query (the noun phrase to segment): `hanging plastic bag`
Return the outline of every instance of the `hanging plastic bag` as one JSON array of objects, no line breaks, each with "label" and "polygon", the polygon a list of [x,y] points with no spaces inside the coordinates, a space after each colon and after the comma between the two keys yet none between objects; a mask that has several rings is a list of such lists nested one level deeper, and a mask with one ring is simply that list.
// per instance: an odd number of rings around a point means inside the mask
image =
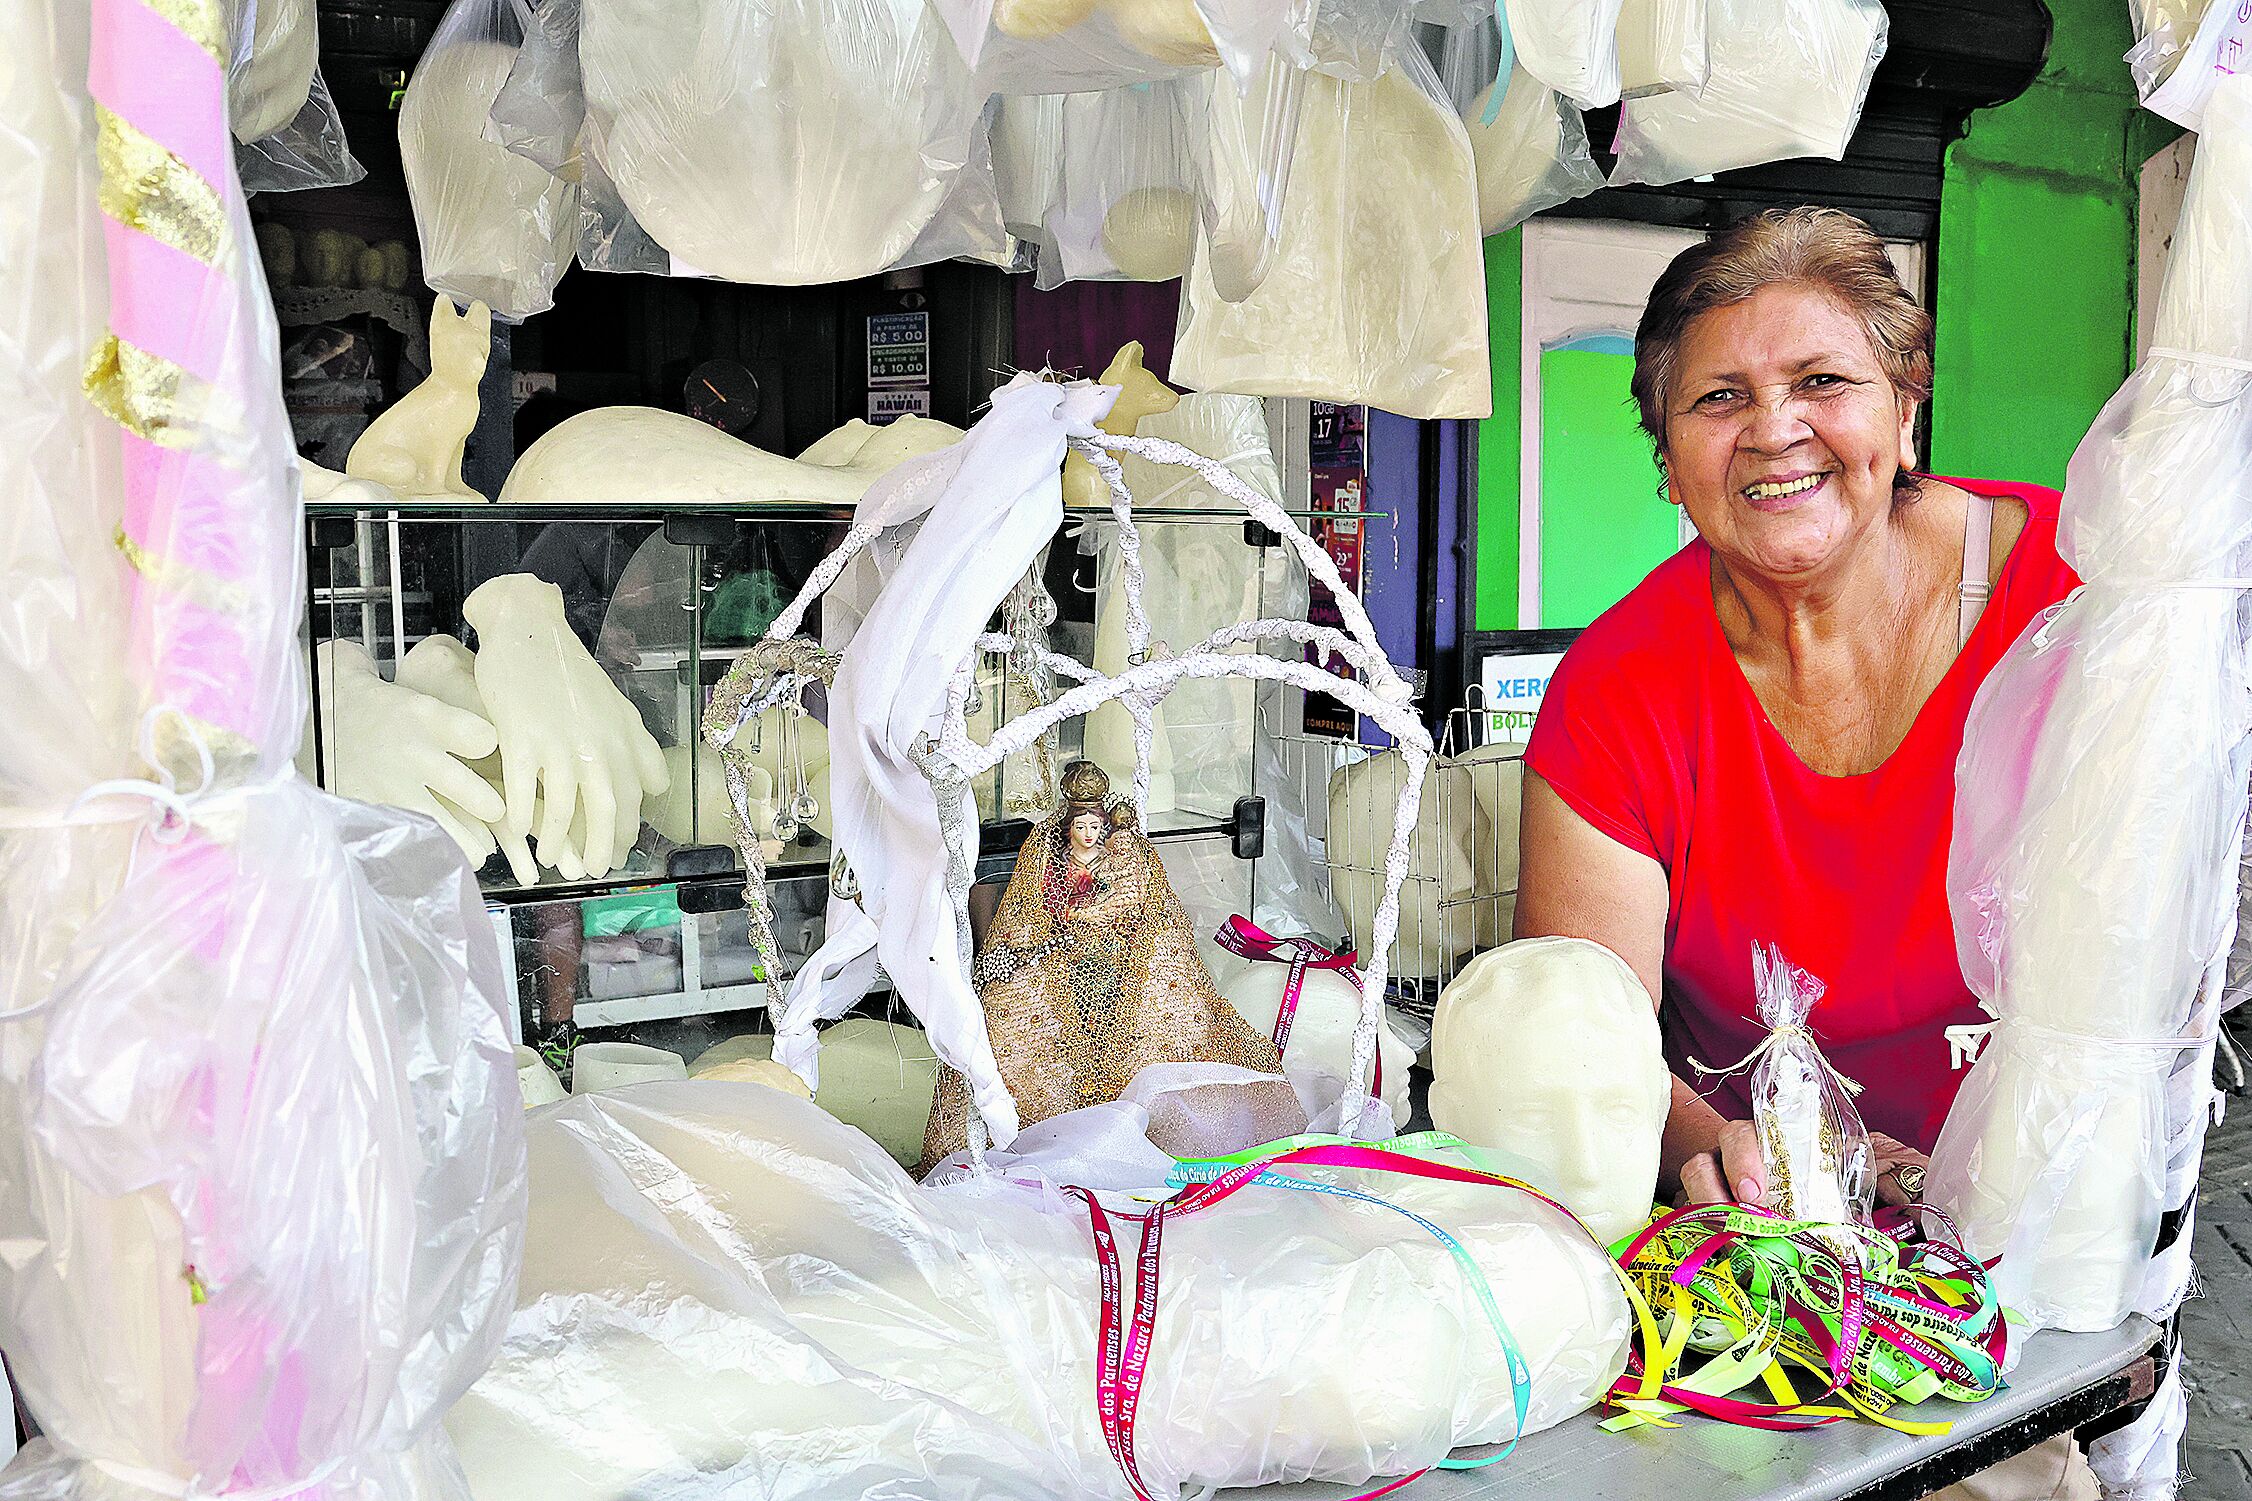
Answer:
[{"label": "hanging plastic bag", "polygon": [[349,152],[339,114],[318,69],[318,42],[314,0],[229,0],[229,28],[235,44],[228,68],[228,124],[238,144],[237,169],[246,192],[298,190],[345,185],[365,177],[365,169]]},{"label": "hanging plastic bag", "polygon": [[1211,88],[1208,78],[1192,78],[1099,92],[1062,95],[1058,102],[1059,142],[1052,195],[1043,220],[1038,284],[1045,289],[1067,280],[1098,279],[1161,281],[1179,277],[1188,269],[1198,217],[1199,155]]},{"label": "hanging plastic bag", "polygon": [[1249,79],[1272,49],[1302,43],[1313,14],[1312,0],[932,0],[963,59],[985,86],[1004,94],[1082,93],[1182,77],[1224,65],[1239,84]]},{"label": "hanging plastic bag", "polygon": [[1703,92],[1709,68],[1707,0],[1624,0],[1617,26],[1617,51],[1622,95],[1629,97],[1668,91],[1699,95]]},{"label": "hanging plastic bag", "polygon": [[399,110],[400,150],[421,248],[425,280],[432,290],[464,303],[483,301],[502,319],[517,321],[552,307],[554,289],[579,242],[578,189],[487,136],[487,116],[526,38],[519,0],[455,0],[414,70]]},{"label": "hanging plastic bag", "polygon": [[1488,17],[1482,24],[1449,30],[1442,56],[1442,79],[1464,120],[1476,162],[1481,229],[1488,236],[1505,231],[1536,213],[1593,192],[1605,183],[1593,158],[1579,111],[1519,66],[1497,75],[1507,54],[1501,32]]},{"label": "hanging plastic bag", "polygon": [[[1465,130],[1419,50],[1406,49],[1389,72],[1362,84],[1319,73],[1295,74],[1304,92],[1270,263],[1252,290],[1232,301],[1222,280],[1227,258],[1209,228],[1202,232],[1183,296],[1173,373],[1176,382],[1201,390],[1314,398],[1361,404],[1412,417],[1481,417],[1491,412],[1484,274],[1474,162]],[[1231,113],[1225,89],[1215,91],[1215,122]]]},{"label": "hanging plastic bag", "polygon": [[1775,947],[1755,942],[1751,950],[1757,1015],[1770,1032],[1757,1051],[1751,1086],[1753,1120],[1767,1174],[1765,1204],[1785,1217],[1834,1224],[1868,1224],[1874,1197],[1874,1157],[1867,1131],[1852,1097],[1859,1087],[1842,1078],[1823,1055],[1808,1025],[1813,1009],[1827,990],[1824,982],[1792,964]]},{"label": "hanging plastic bag", "polygon": [[2193,40],[2207,11],[2211,8],[2211,0],[2130,0],[2129,9],[2137,44],[2125,56],[2142,98],[2146,99],[2169,78]]},{"label": "hanging plastic bag", "polygon": [[937,20],[919,0],[794,0],[748,8],[729,0],[586,0],[580,18],[579,53],[594,152],[639,228],[670,254],[673,270],[759,284],[796,285],[844,280],[956,255],[1008,258],[984,147],[986,91],[975,83]]},{"label": "hanging plastic bag", "polygon": [[1626,101],[1621,117],[1612,183],[1661,185],[1769,162],[1806,157],[1842,158],[1859,118],[1871,76],[1886,50],[1889,20],[1878,0],[1709,0],[1709,73],[1701,96],[1669,92]]},{"label": "hanging plastic bag", "polygon": [[1203,172],[1198,255],[1205,261],[1216,295],[1230,302],[1241,301],[1255,291],[1273,264],[1283,231],[1284,206],[1289,187],[1308,80],[1305,69],[1272,57],[1245,90],[1215,89],[1210,94],[1205,147],[1200,160]]},{"label": "hanging plastic bag", "polygon": [[1504,0],[1505,16],[1519,66],[1567,98],[1587,109],[1603,108],[1620,100],[1621,81],[1616,36],[1623,0]]},{"label": "hanging plastic bag", "polygon": [[[2163,82],[2146,92],[2145,106],[2188,130],[2203,132],[2206,107],[2219,80],[2235,76],[2248,49],[2252,49],[2252,9],[2240,4],[2211,5],[2172,61]],[[2187,27],[2175,27],[2149,37],[2128,56],[2140,86],[2160,65],[2155,54]]]}]

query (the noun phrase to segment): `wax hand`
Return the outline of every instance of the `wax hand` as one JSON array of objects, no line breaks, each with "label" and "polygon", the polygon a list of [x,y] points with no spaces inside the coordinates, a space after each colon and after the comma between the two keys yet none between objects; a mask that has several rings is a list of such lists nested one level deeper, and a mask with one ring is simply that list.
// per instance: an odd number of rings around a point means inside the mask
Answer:
[{"label": "wax hand", "polygon": [[[463,616],[479,633],[474,676],[500,740],[507,824],[515,833],[536,835],[541,863],[568,868],[567,848],[580,855],[586,876],[598,878],[625,861],[640,830],[643,798],[665,791],[670,781],[660,749],[630,704],[569,628],[560,589],[528,574],[497,577],[480,586],[464,603]],[[584,829],[577,841],[571,834],[575,823]]]},{"label": "wax hand", "polygon": [[1715,1147],[1686,1159],[1680,1168],[1681,1203],[1700,1204],[1733,1202],[1764,1204],[1766,1171],[1753,1126],[1746,1121],[1725,1121],[1721,1126]]},{"label": "wax hand", "polygon": [[327,788],[340,796],[408,809],[435,819],[475,866],[493,852],[496,842],[485,825],[502,817],[504,802],[469,763],[494,751],[494,727],[478,716],[408,687],[385,681],[368,653],[355,641],[335,640],[321,643],[316,652],[322,683],[322,768]]},{"label": "wax hand", "polygon": [[1882,1133],[1870,1132],[1870,1138],[1874,1159],[1876,1193],[1881,1203],[1898,1207],[1914,1201],[1922,1186],[1922,1174],[1930,1164],[1927,1156]]}]

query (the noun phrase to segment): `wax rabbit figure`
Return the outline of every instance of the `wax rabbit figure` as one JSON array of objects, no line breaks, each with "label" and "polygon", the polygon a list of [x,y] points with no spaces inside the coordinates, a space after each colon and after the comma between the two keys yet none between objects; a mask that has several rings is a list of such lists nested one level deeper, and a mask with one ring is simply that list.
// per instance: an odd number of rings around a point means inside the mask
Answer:
[{"label": "wax rabbit figure", "polygon": [[484,303],[472,303],[467,312],[456,312],[449,299],[439,298],[433,307],[429,339],[433,367],[429,377],[376,417],[355,442],[346,460],[346,475],[383,485],[401,498],[436,498],[473,502],[487,499],[462,481],[462,465],[466,441],[479,416],[478,389],[490,354],[491,311]]},{"label": "wax rabbit figure", "polygon": [[[490,579],[463,602],[463,618],[478,631],[475,681],[499,738],[508,827],[518,835],[536,835],[543,863],[554,864],[549,854],[568,845],[580,852],[587,876],[600,876],[624,863],[640,831],[642,802],[670,785],[663,754],[631,704],[596,663],[569,626],[559,588],[525,573]],[[583,824],[583,836],[573,839],[573,823]]]},{"label": "wax rabbit figure", "polygon": [[1554,1193],[1607,1244],[1635,1231],[1650,1216],[1671,1090],[1652,999],[1632,970],[1612,951],[1584,939],[1552,937],[1517,941],[1479,955],[1444,989],[1434,1018],[1431,1117],[1438,1129],[1521,1157],[1547,1176],[1534,1182]]}]

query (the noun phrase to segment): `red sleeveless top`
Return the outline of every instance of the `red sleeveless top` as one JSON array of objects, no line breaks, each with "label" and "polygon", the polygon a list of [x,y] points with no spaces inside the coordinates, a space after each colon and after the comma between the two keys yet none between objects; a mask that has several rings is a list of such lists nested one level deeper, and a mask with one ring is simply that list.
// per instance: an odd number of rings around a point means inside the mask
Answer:
[{"label": "red sleeveless top", "polygon": [[1661,1020],[1669,1065],[1729,1118],[1749,1117],[1749,1072],[1706,1079],[1688,1059],[1725,1069],[1762,1040],[1752,997],[1751,943],[1764,940],[1828,984],[1811,1026],[1835,1066],[1865,1087],[1858,1102],[1868,1126],[1928,1152],[1958,1086],[1943,1029],[1984,1019],[1958,968],[1944,879],[1952,822],[1954,771],[1970,703],[1987,674],[2033,619],[2079,583],[2056,550],[2057,492],[2036,486],[1948,480],[1975,495],[2022,500],[2031,514],[1967,643],[1922,708],[1902,744],[1874,771],[1836,778],[1810,771],[1768,719],[1725,640],[1711,597],[1711,550],[1701,539],[1686,546],[1579,636],[1552,677],[1525,759],[1596,830],[1665,866],[1669,888]]}]

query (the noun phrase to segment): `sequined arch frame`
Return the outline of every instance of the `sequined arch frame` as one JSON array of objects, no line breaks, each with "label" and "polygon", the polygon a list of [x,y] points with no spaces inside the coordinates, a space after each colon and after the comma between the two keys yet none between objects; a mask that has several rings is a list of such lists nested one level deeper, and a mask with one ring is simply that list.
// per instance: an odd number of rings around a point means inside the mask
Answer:
[{"label": "sequined arch frame", "polygon": [[[952,675],[938,731],[908,747],[908,755],[932,786],[937,819],[948,853],[947,884],[964,973],[972,962],[968,896],[973,881],[976,831],[961,814],[969,784],[1010,756],[1053,740],[1061,723],[1114,701],[1132,720],[1135,760],[1130,796],[1136,811],[1146,813],[1156,706],[1184,679],[1243,678],[1278,682],[1335,697],[1391,734],[1406,763],[1374,922],[1342,1120],[1350,1130],[1366,1108],[1411,833],[1434,744],[1411,705],[1411,690],[1378,643],[1366,610],[1329,557],[1281,507],[1218,463],[1167,439],[1100,434],[1068,439],[1106,481],[1119,536],[1129,666],[1111,676],[1052,650],[1045,641],[1037,578],[1019,584],[1002,612],[1009,631],[982,633]],[[1190,470],[1277,535],[1337,600],[1344,628],[1267,618],[1225,627],[1182,651],[1153,642],[1143,601],[1144,573],[1133,506],[1116,454]],[[807,685],[832,683],[840,657],[799,634],[810,607],[881,533],[878,527],[857,521],[759,642],[741,656],[719,684],[702,720],[705,737],[720,755],[744,864],[751,941],[769,977],[781,974],[763,856],[751,817],[747,755],[734,741],[759,715],[783,703],[800,705]],[[1071,686],[1000,724],[983,745],[970,737],[968,718],[980,658],[1005,654],[1022,681]],[[1240,650],[1265,645],[1311,647],[1349,663],[1358,677],[1342,679],[1303,659]],[[848,895],[850,874],[841,852],[832,863],[831,880]]]}]

